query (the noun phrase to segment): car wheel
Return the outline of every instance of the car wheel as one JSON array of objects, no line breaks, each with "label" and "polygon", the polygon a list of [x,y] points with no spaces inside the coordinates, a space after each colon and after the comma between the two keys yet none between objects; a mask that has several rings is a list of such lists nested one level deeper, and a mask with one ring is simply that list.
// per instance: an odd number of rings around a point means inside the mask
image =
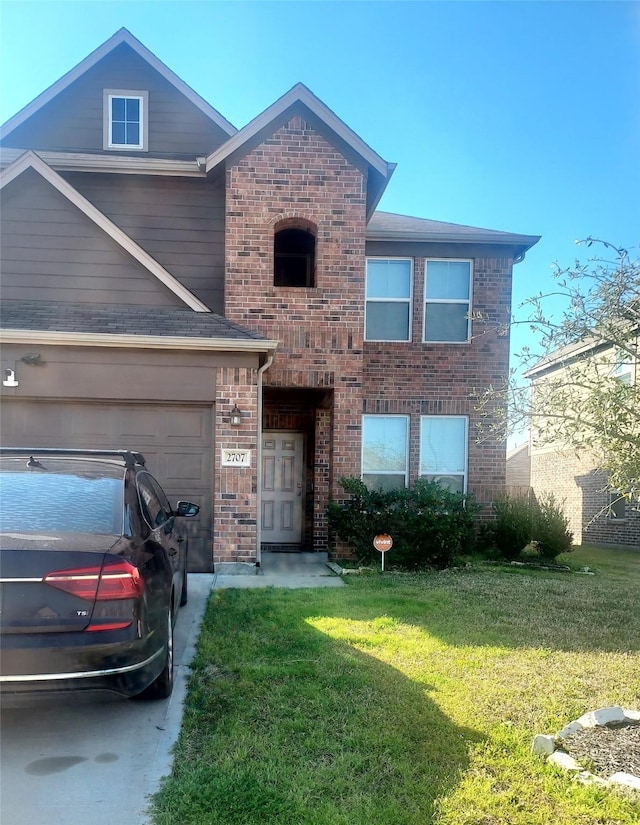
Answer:
[{"label": "car wheel", "polygon": [[172,692],[174,681],[174,660],[172,611],[170,607],[167,612],[167,637],[165,653],[165,663],[162,671],[156,678],[139,696],[143,699],[151,699],[156,700],[169,698]]}]

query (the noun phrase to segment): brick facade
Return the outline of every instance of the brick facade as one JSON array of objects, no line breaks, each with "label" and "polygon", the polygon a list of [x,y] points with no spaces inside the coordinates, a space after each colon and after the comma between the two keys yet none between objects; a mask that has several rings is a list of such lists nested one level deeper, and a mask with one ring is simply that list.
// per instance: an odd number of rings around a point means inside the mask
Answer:
[{"label": "brick facade", "polygon": [[409,483],[415,481],[419,473],[419,428],[421,415],[464,415],[469,417],[468,474],[468,489],[481,504],[489,505],[492,500],[504,492],[505,476],[505,456],[503,443],[498,439],[485,436],[478,443],[476,436],[480,419],[473,396],[492,386],[501,386],[508,371],[509,337],[497,334],[498,328],[506,323],[510,309],[512,260],[507,258],[478,258],[474,259],[473,312],[483,317],[473,321],[471,342],[467,344],[422,343],[425,258],[414,258],[413,318],[411,343],[382,343],[366,342],[364,346],[364,413],[410,415]]},{"label": "brick facade", "polygon": [[[307,443],[314,443],[313,468],[309,486],[313,486],[313,526],[306,530],[307,542],[317,549],[326,549],[328,540],[325,510],[331,494],[338,494],[337,478],[360,473],[360,415],[363,405],[364,278],[366,176],[297,115],[227,170],[225,316],[280,343],[273,364],[264,377],[265,392],[278,388],[285,393],[292,388],[324,391],[332,399],[331,411],[313,405],[313,427],[307,434]],[[315,287],[274,287],[274,227],[301,219],[317,228]],[[264,427],[283,428],[275,401],[265,407]]]},{"label": "brick facade", "polygon": [[[219,368],[217,378],[214,435],[213,440],[215,453],[214,468],[214,514],[213,553],[214,563],[233,562],[256,564],[256,527],[257,493],[256,485],[257,421],[257,369],[237,368]],[[249,449],[251,453],[251,467],[221,467],[221,451],[222,447],[229,448]],[[230,423],[230,413],[235,404],[241,410],[243,423],[239,428]]]},{"label": "brick facade", "polygon": [[[366,202],[366,179],[362,172],[297,115],[226,170],[226,317],[279,342],[274,362],[265,375],[264,429],[305,431],[307,444],[306,487],[313,492],[306,507],[304,545],[316,549],[328,548],[326,508],[331,496],[340,498],[339,478],[361,473],[361,419],[363,412],[410,415],[409,482],[418,478],[420,415],[440,414],[469,416],[469,462],[468,489],[486,506],[505,489],[505,451],[498,439],[477,443],[474,434],[479,421],[471,394],[501,383],[508,370],[509,337],[497,335],[496,328],[507,321],[510,305],[512,258],[474,257],[473,311],[484,319],[473,321],[473,340],[467,344],[426,344],[422,343],[425,257],[414,257],[413,314],[413,340],[409,343],[364,343]],[[287,225],[315,226],[317,240],[315,282],[312,287],[274,287],[274,230]],[[290,390],[322,391],[327,406],[310,396],[291,407]]]}]

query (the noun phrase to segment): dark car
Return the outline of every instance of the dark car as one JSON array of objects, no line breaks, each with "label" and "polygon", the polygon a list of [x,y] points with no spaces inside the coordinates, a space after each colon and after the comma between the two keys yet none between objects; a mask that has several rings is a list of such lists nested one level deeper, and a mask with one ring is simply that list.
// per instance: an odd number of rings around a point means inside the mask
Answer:
[{"label": "dark car", "polygon": [[187,602],[187,539],[182,518],[197,515],[198,506],[181,500],[173,510],[159,484],[146,468],[143,456],[135,452],[0,448],[0,689],[5,699],[10,694],[37,694],[75,690],[106,691],[130,697],[167,698],[173,689],[173,630],[178,608]]}]

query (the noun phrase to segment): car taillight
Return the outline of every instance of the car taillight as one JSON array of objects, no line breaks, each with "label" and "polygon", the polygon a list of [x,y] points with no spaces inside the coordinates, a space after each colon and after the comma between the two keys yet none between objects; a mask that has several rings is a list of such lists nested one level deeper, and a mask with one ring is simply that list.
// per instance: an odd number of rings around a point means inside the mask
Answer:
[{"label": "car taillight", "polygon": [[51,572],[44,577],[44,582],[59,589],[83,599],[94,601],[101,601],[136,598],[143,594],[144,583],[137,568],[126,561],[120,561],[115,563],[98,566]]}]

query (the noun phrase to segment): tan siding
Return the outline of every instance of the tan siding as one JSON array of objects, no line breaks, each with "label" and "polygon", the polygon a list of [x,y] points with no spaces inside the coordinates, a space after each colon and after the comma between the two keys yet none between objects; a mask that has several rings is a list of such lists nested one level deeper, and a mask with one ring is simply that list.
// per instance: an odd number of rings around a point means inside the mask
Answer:
[{"label": "tan siding", "polygon": [[160,481],[173,505],[180,499],[192,501],[201,506],[198,516],[185,522],[188,539],[189,570],[209,572],[212,568],[212,482],[213,476],[212,433],[213,405],[183,405],[148,403],[143,404],[46,401],[12,399],[4,402],[1,437],[4,444],[28,447],[70,447],[84,449],[133,449],[143,453],[148,468]]},{"label": "tan siding", "polygon": [[191,156],[207,154],[223,142],[228,136],[129,47],[123,43],[16,129],[3,141],[3,145],[21,148],[78,151],[103,151],[103,89],[149,91],[149,152],[166,156]]},{"label": "tan siding", "polygon": [[41,301],[184,307],[184,303],[160,282],[92,221],[35,172],[28,171],[3,190],[3,205],[0,232],[0,257],[2,272],[2,300],[26,300],[37,299]]},{"label": "tan siding", "polygon": [[[38,344],[2,344],[2,366],[15,370],[19,385],[16,389],[0,387],[0,397],[22,397],[55,399],[76,398],[114,400],[118,399],[199,402],[211,402],[215,400],[217,367],[257,367],[257,356],[252,353],[227,353],[185,352],[61,346],[50,346]],[[20,361],[25,354],[34,352],[40,355],[41,364],[32,366]]]},{"label": "tan siding", "polygon": [[63,176],[80,192],[179,280],[214,312],[222,313],[224,308],[224,213],[225,199],[223,185],[201,180],[144,176],[120,176],[108,174],[68,173]]}]

